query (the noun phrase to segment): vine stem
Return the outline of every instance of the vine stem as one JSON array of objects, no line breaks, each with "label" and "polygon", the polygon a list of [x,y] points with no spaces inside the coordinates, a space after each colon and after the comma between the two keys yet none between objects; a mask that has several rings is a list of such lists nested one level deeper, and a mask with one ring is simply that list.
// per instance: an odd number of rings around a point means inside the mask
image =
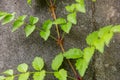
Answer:
[{"label": "vine stem", "polygon": [[[55,24],[57,33],[58,37],[58,42],[60,42],[59,45],[63,53],[65,52],[65,50],[63,46],[60,34],[59,29],[57,24],[56,25]],[[50,0],[50,8],[52,15],[52,16],[55,21],[57,19],[55,11],[55,6],[54,8],[55,4],[53,4],[52,0]],[[78,74],[77,73],[75,69],[70,61],[70,60],[67,59],[68,63],[69,64],[71,68],[74,73],[74,75],[75,75],[77,80],[82,80]]]}]

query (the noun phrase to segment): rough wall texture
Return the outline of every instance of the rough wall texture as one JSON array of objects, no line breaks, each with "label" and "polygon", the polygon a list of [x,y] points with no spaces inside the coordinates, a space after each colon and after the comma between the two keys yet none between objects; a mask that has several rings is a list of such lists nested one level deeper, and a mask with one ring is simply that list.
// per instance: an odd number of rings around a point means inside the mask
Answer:
[{"label": "rough wall texture", "polygon": [[[15,69],[17,65],[24,62],[30,64],[31,64],[31,62],[35,56],[40,56],[44,58],[46,64],[45,67],[47,70],[51,70],[50,68],[50,64],[52,59],[56,54],[60,52],[59,48],[53,40],[51,39],[45,42],[38,36],[39,32],[34,32],[29,38],[25,38],[25,36],[22,28],[17,31],[13,33],[11,31],[12,24],[8,24],[4,26],[0,25],[0,72],[1,72],[9,68]],[[120,35],[118,34],[117,33],[111,42],[110,47],[106,47],[105,50],[104,54],[98,54],[98,52],[96,52],[96,54],[91,62],[91,63],[88,70],[85,75],[84,80],[120,80],[120,51],[119,53],[120,45]],[[92,19],[92,11],[91,4],[90,0],[86,0],[86,5],[87,13],[85,14],[78,14],[78,23],[71,31],[69,35],[66,35],[64,47],[65,46],[66,51],[70,48],[75,47],[83,49],[86,45],[85,40],[86,36],[91,32],[95,30],[92,24],[91,25]],[[25,14],[30,15],[34,15],[40,18],[38,25],[40,27],[43,21],[48,19],[48,18],[52,19],[47,6],[45,2],[45,0],[34,0],[33,2],[32,9],[26,4],[26,0],[0,0],[0,10],[10,12],[17,12],[17,15],[21,15]],[[120,24],[120,7],[120,0],[98,0],[96,4],[94,5],[96,6],[95,10],[96,27],[98,29],[106,25],[113,24]],[[57,16],[61,17],[65,17],[66,13],[64,7],[65,6],[75,1],[73,0],[57,0]],[[45,80],[55,80],[53,76],[49,75],[48,75]],[[65,62],[63,66],[69,68]],[[54,30],[53,28],[53,35],[55,35]],[[70,74],[73,74],[70,70]]]}]

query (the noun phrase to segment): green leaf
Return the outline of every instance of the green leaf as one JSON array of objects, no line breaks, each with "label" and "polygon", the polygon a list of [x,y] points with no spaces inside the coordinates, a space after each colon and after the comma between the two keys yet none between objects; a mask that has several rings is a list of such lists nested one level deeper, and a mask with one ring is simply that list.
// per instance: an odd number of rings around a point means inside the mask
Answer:
[{"label": "green leaf", "polygon": [[67,71],[63,69],[62,69],[60,70],[58,71],[60,72],[55,72],[54,75],[57,79],[58,77],[58,80],[67,80]]},{"label": "green leaf", "polygon": [[39,19],[40,18],[36,17],[30,16],[30,20],[29,20],[31,25],[33,25],[37,23]]},{"label": "green leaf", "polygon": [[117,25],[113,27],[111,29],[112,32],[120,32],[120,25]]},{"label": "green leaf", "polygon": [[0,10],[0,20],[1,20],[7,15],[9,14],[5,12],[1,12]]},{"label": "green leaf", "polygon": [[72,27],[72,23],[70,22],[67,23],[62,25],[61,24],[61,28],[64,32],[69,33]]},{"label": "green leaf", "polygon": [[44,30],[50,30],[52,26],[52,21],[51,20],[47,20],[43,23],[42,28]]},{"label": "green leaf", "polygon": [[67,58],[68,59],[76,59],[82,57],[83,57],[83,53],[80,49],[74,48],[73,49],[69,49],[68,51],[63,54],[63,56]]},{"label": "green leaf", "polygon": [[86,41],[89,46],[90,45],[94,45],[94,43],[98,38],[98,31],[96,31],[91,33],[87,36]]},{"label": "green leaf", "polygon": [[36,70],[41,70],[44,66],[44,62],[42,58],[40,57],[35,57],[35,58],[32,63],[33,68]]},{"label": "green leaf", "polygon": [[27,38],[35,29],[35,25],[27,25],[24,30],[25,30],[26,36]]},{"label": "green leaf", "polygon": [[84,57],[83,57],[86,61],[87,62],[89,63],[94,53],[95,49],[94,47],[88,47],[84,49]]},{"label": "green leaf", "polygon": [[77,22],[76,17],[76,12],[68,14],[67,19],[68,21],[74,24],[78,23]]},{"label": "green leaf", "polygon": [[17,70],[20,72],[27,72],[28,68],[28,65],[25,63],[21,63],[23,64],[18,65]]},{"label": "green leaf", "polygon": [[98,36],[101,38],[105,35],[109,33],[110,33],[111,27],[113,26],[109,25],[111,26],[104,27],[99,30]]},{"label": "green leaf", "polygon": [[7,75],[13,75],[13,71],[14,70],[11,69],[7,70],[4,72],[3,73]]},{"label": "green leaf", "polygon": [[92,0],[92,2],[96,2],[96,0]]},{"label": "green leaf", "polygon": [[35,72],[33,75],[33,79],[36,80],[44,80],[44,78],[46,74],[47,73],[43,70],[40,72]]},{"label": "green leaf", "polygon": [[58,70],[62,63],[63,62],[63,58],[64,58],[62,53],[58,54],[52,61],[52,65],[51,66],[53,70]]},{"label": "green leaf", "polygon": [[83,77],[85,73],[87,68],[88,68],[89,63],[83,58],[81,58],[77,60],[75,65],[77,70],[78,70],[79,73],[81,77]]},{"label": "green leaf", "polygon": [[0,76],[0,80],[5,80],[5,76]]},{"label": "green leaf", "polygon": [[58,18],[52,23],[55,24],[62,24],[66,23],[66,20],[63,18]]},{"label": "green leaf", "polygon": [[24,24],[24,19],[28,16],[24,15],[19,17],[18,18],[16,21],[14,21],[12,29],[12,32],[16,31],[16,30]]},{"label": "green leaf", "polygon": [[2,21],[2,25],[4,25],[10,22],[14,19],[15,15],[14,17],[15,13],[15,12],[11,14],[7,14],[4,18],[3,23]]},{"label": "green leaf", "polygon": [[73,5],[67,6],[65,7],[68,12],[73,12],[75,9],[76,8],[76,4],[71,4]]},{"label": "green leaf", "polygon": [[40,32],[40,36],[46,41],[50,35],[50,30],[46,30],[46,31],[41,30]]},{"label": "green leaf", "polygon": [[18,80],[28,80],[30,74],[29,73],[29,72],[21,74],[20,74],[18,78]]},{"label": "green leaf", "polygon": [[77,3],[76,6],[76,10],[80,12],[85,13],[86,11],[84,3],[83,4]]},{"label": "green leaf", "polygon": [[33,0],[27,0],[27,4],[30,5],[31,5],[32,1]]},{"label": "green leaf", "polygon": [[102,53],[104,52],[104,44],[105,46],[104,41],[103,39],[97,39],[96,41],[95,39],[94,45],[97,50]]},{"label": "green leaf", "polygon": [[104,41],[107,47],[108,45],[109,47],[110,40],[111,40],[113,36],[113,32],[109,32],[111,33],[107,33],[106,35],[103,35],[105,36],[101,38],[104,40]]},{"label": "green leaf", "polygon": [[5,80],[14,80],[14,76],[9,76],[11,77],[6,77]]}]

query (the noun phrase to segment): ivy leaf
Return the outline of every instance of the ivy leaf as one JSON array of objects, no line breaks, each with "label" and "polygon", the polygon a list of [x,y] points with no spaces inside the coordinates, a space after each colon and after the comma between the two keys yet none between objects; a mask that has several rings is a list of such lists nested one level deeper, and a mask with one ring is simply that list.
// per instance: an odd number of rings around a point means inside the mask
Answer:
[{"label": "ivy leaf", "polygon": [[89,46],[90,45],[94,45],[94,43],[98,38],[98,31],[96,31],[91,33],[87,36],[86,41]]},{"label": "ivy leaf", "polygon": [[113,27],[111,29],[112,32],[120,32],[120,25],[117,25]]},{"label": "ivy leaf", "polygon": [[96,2],[96,0],[92,0],[92,2]]},{"label": "ivy leaf", "polygon": [[60,70],[58,71],[60,72],[55,72],[54,75],[57,79],[58,77],[58,80],[67,80],[67,71],[63,69],[62,69]]},{"label": "ivy leaf", "polygon": [[30,5],[31,5],[32,1],[33,0],[27,0],[27,4]]},{"label": "ivy leaf", "polygon": [[6,15],[4,18],[3,23],[2,21],[2,25],[4,25],[10,22],[14,19],[15,15],[14,17],[15,13],[14,11],[14,13]]},{"label": "ivy leaf", "polygon": [[14,76],[9,76],[11,77],[6,77],[5,80],[14,80]]},{"label": "ivy leaf", "polygon": [[55,24],[62,24],[66,23],[66,20],[63,18],[58,18],[52,23]]},{"label": "ivy leaf", "polygon": [[52,61],[52,65],[51,66],[53,70],[58,70],[62,63],[63,62],[63,58],[64,58],[62,53],[58,54]]},{"label": "ivy leaf", "polygon": [[35,58],[32,63],[33,68],[36,70],[41,70],[44,66],[44,62],[42,58],[40,57],[35,57]]},{"label": "ivy leaf", "polygon": [[33,79],[36,80],[44,80],[44,78],[46,74],[44,73],[46,73],[45,70],[40,71],[42,72],[35,72],[33,75]]},{"label": "ivy leaf", "polygon": [[76,10],[81,12],[84,13],[86,12],[85,7],[85,5],[84,0],[77,0],[75,1],[79,3],[76,4]]},{"label": "ivy leaf", "polygon": [[105,46],[104,41],[103,39],[97,39],[96,41],[95,39],[94,45],[99,52],[103,53],[104,51],[104,44]]},{"label": "ivy leaf", "polygon": [[25,63],[21,63],[23,64],[18,65],[17,70],[20,72],[26,72],[28,69],[28,65]]},{"label": "ivy leaf", "polygon": [[5,76],[0,76],[0,80],[5,80]]},{"label": "ivy leaf", "polygon": [[73,5],[67,6],[64,8],[69,12],[73,12],[75,10],[76,6],[76,4],[71,4]]},{"label": "ivy leaf", "polygon": [[37,23],[39,19],[40,18],[36,17],[30,16],[30,20],[29,20],[31,25],[33,25]]},{"label": "ivy leaf", "polygon": [[78,23],[77,22],[76,17],[76,12],[74,12],[69,14],[68,13],[67,19],[68,21],[74,24]]},{"label": "ivy leaf", "polygon": [[21,16],[15,21],[14,21],[12,29],[12,32],[16,31],[16,30],[24,24],[24,19],[28,16],[24,15],[22,16]]},{"label": "ivy leaf", "polygon": [[75,48],[71,49],[68,50],[68,51],[63,54],[63,56],[67,58],[68,59],[75,59],[79,58],[83,56],[83,52],[79,49]]},{"label": "ivy leaf", "polygon": [[86,12],[85,5],[84,5],[77,3],[76,6],[76,10],[80,12],[85,13]]},{"label": "ivy leaf", "polygon": [[84,59],[87,60],[85,61],[89,63],[94,53],[95,49],[94,47],[88,47],[84,49]]},{"label": "ivy leaf", "polygon": [[8,69],[10,70],[6,70],[5,72],[2,72],[7,75],[11,75],[12,77],[13,73],[13,70],[12,69]]},{"label": "ivy leaf", "polygon": [[111,40],[113,36],[113,32],[109,32],[111,33],[108,33],[105,35],[104,36],[102,39],[103,39],[107,47],[108,45],[109,47],[110,40]]},{"label": "ivy leaf", "polygon": [[2,20],[8,13],[5,12],[1,12],[0,10],[0,20]]},{"label": "ivy leaf", "polygon": [[50,30],[46,30],[46,31],[41,30],[40,32],[40,36],[46,41],[50,35]]},{"label": "ivy leaf", "polygon": [[21,74],[20,74],[18,78],[18,80],[28,80],[30,74],[29,73],[29,72]]},{"label": "ivy leaf", "polygon": [[69,33],[72,27],[72,23],[70,22],[67,23],[62,25],[61,24],[61,28],[64,32]]},{"label": "ivy leaf", "polygon": [[28,37],[35,29],[35,25],[27,25],[24,30],[25,30],[26,37]]},{"label": "ivy leaf", "polygon": [[75,65],[76,67],[76,68],[81,76],[82,77],[83,77],[85,73],[87,68],[88,68],[89,63],[83,58],[81,58],[77,60]]},{"label": "ivy leaf", "polygon": [[110,25],[111,26],[104,27],[99,30],[98,36],[101,38],[105,35],[109,33],[111,29],[112,26]]},{"label": "ivy leaf", "polygon": [[53,24],[51,20],[46,20],[43,24],[42,29],[45,30],[50,30],[52,26],[52,24]]}]

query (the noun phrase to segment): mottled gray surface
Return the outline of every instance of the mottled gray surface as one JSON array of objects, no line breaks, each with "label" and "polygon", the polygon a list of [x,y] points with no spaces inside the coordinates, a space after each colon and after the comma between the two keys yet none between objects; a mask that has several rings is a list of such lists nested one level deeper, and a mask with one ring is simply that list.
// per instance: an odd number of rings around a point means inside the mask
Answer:
[{"label": "mottled gray surface", "polygon": [[[50,65],[52,59],[55,55],[61,51],[59,47],[56,44],[50,37],[49,40],[45,42],[39,36],[39,32],[34,32],[30,37],[26,38],[25,37],[24,33],[23,28],[21,28],[12,34],[11,29],[12,25],[10,24],[6,24],[8,25],[3,25],[5,26],[0,25],[0,72],[10,68],[15,69],[17,65],[24,62],[29,64],[30,66],[32,59],[36,56],[40,56],[44,58],[45,62],[45,69],[49,70],[50,71],[51,70]],[[100,54],[96,51],[97,54],[95,55],[93,60],[92,60],[88,70],[85,75],[84,80],[120,80],[120,50],[119,52],[120,46],[120,34],[116,34],[114,38],[111,42],[110,47],[106,47],[105,50],[104,54]],[[91,14],[91,4],[90,0],[86,0],[86,5],[87,13],[85,14],[78,14],[78,24],[72,28],[72,29],[69,35],[66,35],[65,41],[64,45],[66,50],[75,47],[83,49],[85,47],[86,47],[85,39],[87,35],[88,34],[93,31],[94,31],[94,28],[91,23],[92,19]],[[17,16],[25,14],[29,15],[33,15],[39,17],[40,19],[39,23],[37,25],[40,27],[43,21],[48,19],[52,19],[46,4],[44,0],[37,0],[33,1],[32,8],[32,9],[26,4],[26,0],[0,0],[0,10],[10,12],[17,12]],[[96,21],[97,29],[106,25],[113,24],[120,24],[120,0],[98,0],[96,4],[96,8],[95,17]],[[64,8],[64,6],[74,2],[73,0],[57,0],[57,16],[60,17],[65,17],[67,14]],[[49,74],[45,80],[55,80],[53,76]],[[64,63],[63,66],[68,69],[67,63]],[[53,27],[52,34],[55,35],[54,29]],[[72,74],[71,70],[69,74]]]}]

